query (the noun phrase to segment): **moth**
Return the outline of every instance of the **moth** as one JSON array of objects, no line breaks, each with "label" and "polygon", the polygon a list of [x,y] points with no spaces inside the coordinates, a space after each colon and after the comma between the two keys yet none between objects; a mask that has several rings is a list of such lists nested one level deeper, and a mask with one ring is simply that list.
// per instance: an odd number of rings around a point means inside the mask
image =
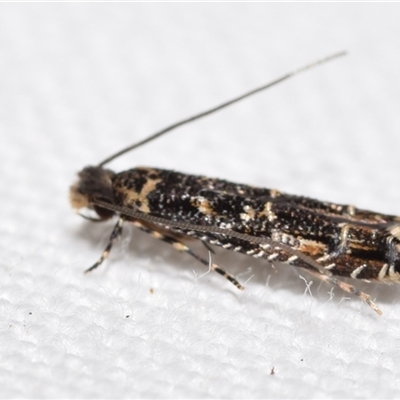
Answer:
[{"label": "moth", "polygon": [[[271,263],[277,262],[289,264],[302,269],[320,280],[334,285],[366,302],[376,313],[381,314],[380,310],[368,294],[358,290],[352,285],[339,279],[342,277],[387,283],[400,282],[400,217],[381,214],[356,208],[350,205],[337,204],[284,193],[279,191],[230,182],[225,180],[148,167],[139,167],[118,173],[104,167],[112,160],[157,138],[181,126],[213,113],[277,84],[299,73],[345,54],[340,52],[303,67],[220,105],[169,126],[109,157],[96,166],[89,166],[79,172],[77,181],[70,189],[70,201],[73,208],[86,218],[96,222],[118,217],[106,247],[100,258],[87,272],[96,268],[107,258],[114,243],[121,235],[124,223],[128,222],[156,238],[168,243],[179,251],[186,252],[206,266],[225,277],[239,289],[244,290],[243,286],[233,276],[191,249],[187,239],[197,239],[210,251],[212,245],[266,260]],[[90,210],[95,217],[81,214],[85,210]]]}]

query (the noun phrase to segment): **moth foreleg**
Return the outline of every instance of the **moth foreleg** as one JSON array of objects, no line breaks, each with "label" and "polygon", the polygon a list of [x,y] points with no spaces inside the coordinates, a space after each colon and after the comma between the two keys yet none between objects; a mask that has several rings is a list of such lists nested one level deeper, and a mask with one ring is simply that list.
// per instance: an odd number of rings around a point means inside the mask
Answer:
[{"label": "moth foreleg", "polygon": [[[209,261],[195,253],[192,249],[176,238],[172,236],[168,236],[164,231],[160,232],[154,227],[149,227],[145,225],[138,221],[134,221],[133,225],[143,231],[151,235],[155,238],[163,241],[173,246],[177,250],[188,254],[203,264],[207,266],[210,270],[218,273],[223,276],[233,284],[240,290],[244,290],[244,287],[231,275],[222,269],[217,265]],[[207,249],[210,246],[206,246]],[[211,252],[213,250],[208,250]]]},{"label": "moth foreleg", "polygon": [[87,273],[95,269],[102,264],[105,259],[108,258],[110,252],[112,247],[116,240],[117,240],[121,237],[124,218],[120,217],[117,222],[113,229],[112,233],[111,233],[109,241],[106,247],[98,261],[92,266],[85,271],[85,273]]},{"label": "moth foreleg", "polygon": [[365,302],[379,315],[383,314],[382,313],[378,306],[374,303],[369,295],[357,289],[352,285],[342,281],[334,277],[322,274],[318,271],[309,269],[306,271],[316,277],[322,281],[333,284],[341,289],[346,292],[355,295]]}]

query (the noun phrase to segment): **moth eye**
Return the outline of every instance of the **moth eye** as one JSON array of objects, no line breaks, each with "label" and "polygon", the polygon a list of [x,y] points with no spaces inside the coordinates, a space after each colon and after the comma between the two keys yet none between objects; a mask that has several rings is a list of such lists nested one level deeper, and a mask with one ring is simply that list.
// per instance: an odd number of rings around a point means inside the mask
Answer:
[{"label": "moth eye", "polygon": [[105,220],[110,218],[114,216],[114,212],[98,206],[94,206],[94,210],[97,214],[98,216],[101,220]]}]

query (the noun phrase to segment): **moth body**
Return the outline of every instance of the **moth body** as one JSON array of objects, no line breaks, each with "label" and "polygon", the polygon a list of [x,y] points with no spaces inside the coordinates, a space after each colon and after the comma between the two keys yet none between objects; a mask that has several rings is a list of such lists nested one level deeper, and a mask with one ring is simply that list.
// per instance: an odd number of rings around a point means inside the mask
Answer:
[{"label": "moth body", "polygon": [[[74,208],[86,207],[95,211],[101,221],[111,218],[116,213],[95,204],[98,199],[117,206],[122,210],[135,210],[148,215],[162,218],[171,222],[171,226],[159,227],[183,238],[195,238],[207,243],[270,261],[288,262],[299,267],[310,269],[308,263],[285,249],[278,249],[231,237],[230,232],[237,232],[255,237],[271,239],[278,244],[285,244],[311,258],[332,275],[385,282],[400,282],[399,238],[400,226],[398,217],[357,209],[352,206],[330,203],[283,193],[273,189],[266,189],[219,179],[186,174],[168,170],[140,167],[118,173],[99,167],[87,167],[80,172],[80,181],[71,188],[71,203]],[[226,234],[199,231],[172,226],[175,221],[194,225],[216,227],[226,230]],[[132,218],[122,213],[126,221],[136,222]]]}]

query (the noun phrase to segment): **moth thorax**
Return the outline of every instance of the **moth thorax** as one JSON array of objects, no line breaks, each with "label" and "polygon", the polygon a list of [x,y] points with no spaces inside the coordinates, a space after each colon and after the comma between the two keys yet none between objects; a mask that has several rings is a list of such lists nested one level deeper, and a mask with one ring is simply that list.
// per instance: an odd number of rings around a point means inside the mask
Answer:
[{"label": "moth thorax", "polygon": [[100,219],[108,219],[114,214],[113,212],[97,206],[95,205],[96,200],[100,200],[112,204],[114,203],[114,197],[112,185],[112,179],[115,174],[111,171],[100,167],[85,167],[78,175],[79,179],[70,188],[70,202],[72,207],[77,210],[86,209],[95,211]]}]

